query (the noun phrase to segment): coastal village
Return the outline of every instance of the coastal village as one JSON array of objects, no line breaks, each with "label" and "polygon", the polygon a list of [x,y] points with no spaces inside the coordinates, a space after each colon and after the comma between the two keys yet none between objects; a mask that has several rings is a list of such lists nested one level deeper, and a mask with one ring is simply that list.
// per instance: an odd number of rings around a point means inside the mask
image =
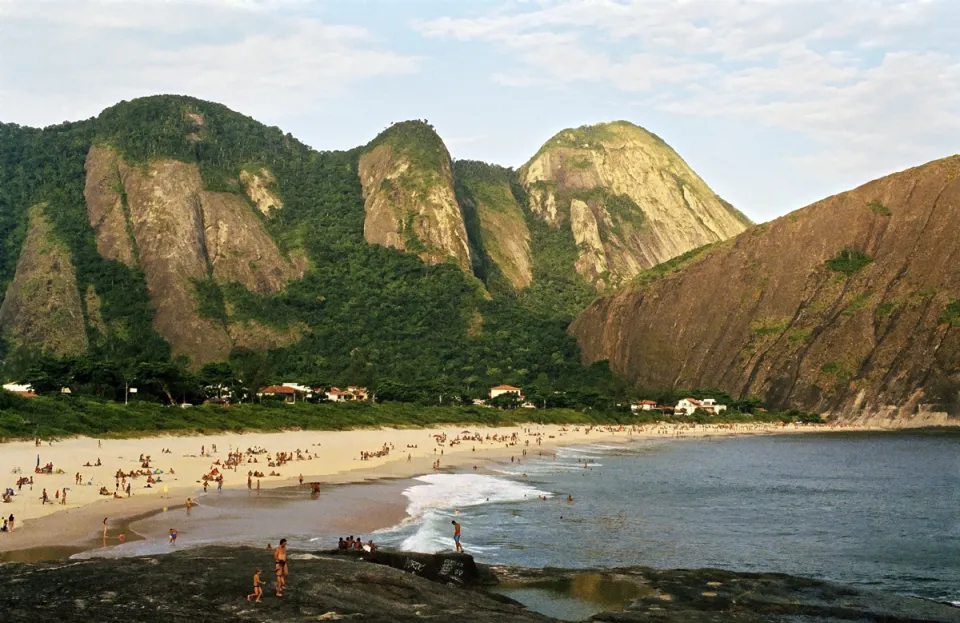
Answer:
[{"label": "coastal village", "polygon": [[[285,382],[278,385],[270,385],[259,390],[256,394],[259,399],[267,398],[281,401],[287,404],[295,404],[305,402],[352,403],[376,400],[366,387],[350,385],[343,389],[334,386],[326,387],[312,387],[294,382]],[[666,416],[676,415],[691,416],[697,414],[718,415],[728,410],[727,405],[717,403],[716,399],[687,397],[679,400],[674,406],[659,404],[656,400],[642,399],[628,404],[632,414],[647,412],[656,413]],[[487,399],[472,399],[473,406],[489,407],[534,409],[543,408],[524,397],[522,388],[505,384],[500,384],[489,388]],[[38,397],[31,384],[7,383],[2,386],[3,390],[28,398]],[[220,391],[218,396],[207,399],[206,403],[230,406],[233,397]],[[60,393],[70,394],[71,390],[65,386]],[[766,412],[761,407],[758,412]],[[193,406],[185,403],[183,407]]]}]

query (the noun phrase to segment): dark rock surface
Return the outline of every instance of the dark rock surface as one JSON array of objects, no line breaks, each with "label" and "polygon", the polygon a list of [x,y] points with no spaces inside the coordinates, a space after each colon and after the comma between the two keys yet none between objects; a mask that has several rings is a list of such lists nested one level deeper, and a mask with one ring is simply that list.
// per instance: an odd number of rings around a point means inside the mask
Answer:
[{"label": "dark rock surface", "polygon": [[[339,620],[362,620],[366,622],[446,621],[481,622],[543,622],[551,619],[529,611],[503,597],[437,583],[385,565],[364,564],[345,557],[290,552],[288,586],[282,599],[275,598],[272,553],[266,549],[210,547],[184,550],[169,555],[116,559],[71,560],[36,564],[11,564],[0,566],[0,621],[6,623],[81,622],[251,622]],[[247,602],[246,595],[252,592],[252,577],[257,567],[263,569],[264,593],[262,604]]]},{"label": "dark rock surface", "polygon": [[[656,570],[639,567],[596,572],[545,569],[541,570],[477,566],[470,556],[451,554],[432,555],[385,552],[362,554],[338,552],[306,553],[290,552],[290,573],[286,595],[280,600],[273,595],[273,568],[271,551],[252,548],[212,547],[183,550],[170,555],[117,559],[69,560],[45,563],[0,565],[0,621],[12,623],[45,621],[124,622],[245,622],[359,620],[374,622],[437,621],[517,623],[553,621],[485,588],[499,579],[508,587],[564,586],[568,597],[590,601],[606,582],[615,584],[625,599],[618,610],[598,613],[591,620],[628,623],[651,622],[839,623],[850,621],[960,623],[960,609],[918,599],[867,591],[778,574],[748,574],[717,570]],[[251,591],[253,571],[258,567],[264,570],[265,592],[262,604],[249,603],[244,597]]]},{"label": "dark rock surface", "polygon": [[703,623],[726,622],[751,623],[843,623],[853,621],[895,623],[960,623],[960,608],[921,599],[866,590],[811,579],[772,573],[741,573],[717,569],[661,570],[642,567],[623,568],[599,573],[567,570],[491,567],[501,582],[513,586],[556,586],[559,580],[567,580],[574,588],[569,596],[589,600],[597,582],[576,582],[579,575],[598,575],[621,584],[636,583],[636,596],[620,611],[598,613],[590,620],[621,623]]}]

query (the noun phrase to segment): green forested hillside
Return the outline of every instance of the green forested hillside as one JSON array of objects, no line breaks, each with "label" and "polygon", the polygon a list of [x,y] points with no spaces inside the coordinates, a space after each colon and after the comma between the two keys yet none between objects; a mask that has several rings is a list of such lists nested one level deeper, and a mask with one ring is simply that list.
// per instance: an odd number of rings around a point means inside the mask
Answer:
[{"label": "green forested hillside", "polygon": [[[257,295],[238,285],[219,286],[212,282],[198,286],[202,313],[217,319],[229,307],[231,318],[280,327],[302,322],[306,329],[298,342],[260,355],[239,348],[226,365],[203,370],[205,383],[233,375],[246,385],[284,380],[332,384],[356,383],[371,386],[384,398],[413,399],[480,392],[493,383],[517,383],[544,397],[557,388],[593,394],[614,384],[604,365],[584,371],[575,341],[566,334],[567,324],[592,296],[589,286],[569,268],[577,252],[572,238],[529,216],[534,284],[518,291],[498,283],[492,269],[479,274],[488,287],[450,263],[428,266],[415,256],[363,241],[364,204],[357,174],[358,152],[317,152],[290,136],[216,104],[179,96],[158,96],[117,104],[94,119],[39,130],[0,125],[0,278],[5,292],[15,269],[30,206],[43,201],[57,234],[70,246],[81,292],[93,284],[102,303],[100,312],[109,328],[107,337],[92,340],[89,354],[77,360],[56,360],[37,350],[3,348],[5,377],[35,381],[43,390],[69,384],[74,390],[112,398],[122,396],[123,378],[136,378],[147,395],[186,394],[197,386],[187,361],[169,363],[170,349],[152,328],[152,308],[142,271],[99,256],[84,200],[84,160],[92,144],[111,146],[132,166],[163,157],[197,164],[207,190],[242,193],[239,172],[266,167],[276,179],[273,188],[284,204],[263,221],[284,252],[303,251],[309,264],[304,276],[275,295]],[[523,193],[508,170],[457,165],[465,177],[491,175],[513,193]],[[416,131],[434,133],[424,122],[406,122]],[[410,148],[428,151],[436,147],[426,140]]]}]

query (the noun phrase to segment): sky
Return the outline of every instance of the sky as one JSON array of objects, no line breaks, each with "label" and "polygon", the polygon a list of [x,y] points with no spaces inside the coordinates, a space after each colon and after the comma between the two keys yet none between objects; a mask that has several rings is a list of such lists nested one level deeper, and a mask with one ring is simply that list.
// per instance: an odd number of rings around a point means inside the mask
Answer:
[{"label": "sky", "polygon": [[345,149],[364,144],[394,121],[424,118],[434,125],[455,159],[476,159],[518,168],[551,136],[565,128],[623,118],[662,136],[718,194],[761,222],[881,176],[960,152],[960,0],[778,0],[0,0],[0,121],[37,126],[87,118],[120,101],[158,93],[184,94],[215,101],[290,133],[317,149]]}]

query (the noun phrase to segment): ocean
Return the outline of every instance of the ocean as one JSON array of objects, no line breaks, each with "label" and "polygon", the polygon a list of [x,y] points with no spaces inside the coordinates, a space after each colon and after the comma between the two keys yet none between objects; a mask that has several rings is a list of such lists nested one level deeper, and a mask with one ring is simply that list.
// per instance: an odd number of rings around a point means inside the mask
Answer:
[{"label": "ocean", "polygon": [[382,545],[431,553],[452,549],[452,519],[462,523],[464,549],[484,563],[531,567],[606,568],[637,565],[665,568],[715,567],[741,571],[773,571],[955,603],[960,602],[960,433],[809,434],[701,439],[640,440],[626,444],[599,444],[563,448],[542,457],[534,447],[527,456],[484,473],[432,474],[417,478],[404,489],[410,518],[372,535]]}]

